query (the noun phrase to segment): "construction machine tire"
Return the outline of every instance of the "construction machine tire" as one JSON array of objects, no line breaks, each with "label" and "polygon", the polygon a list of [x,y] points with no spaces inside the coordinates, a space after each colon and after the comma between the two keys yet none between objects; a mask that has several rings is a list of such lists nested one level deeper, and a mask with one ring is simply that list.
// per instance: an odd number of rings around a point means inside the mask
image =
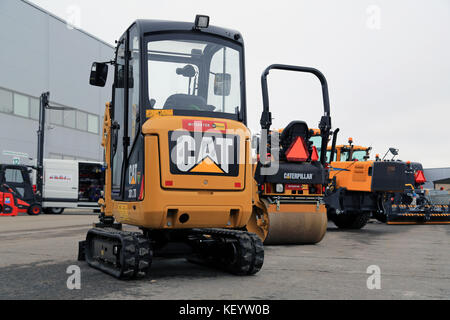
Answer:
[{"label": "construction machine tire", "polygon": [[264,242],[265,245],[282,244],[314,244],[320,242],[325,235],[327,228],[327,216],[326,209],[324,205],[308,204],[280,204],[278,211],[276,205],[271,204],[268,209],[270,229]]},{"label": "construction machine tire", "polygon": [[255,234],[244,231],[236,230],[214,229],[192,229],[194,234],[205,236],[209,239],[214,238],[216,241],[214,245],[208,245],[203,248],[199,246],[199,250],[195,256],[188,258],[189,262],[216,268],[221,269],[236,275],[252,275],[257,273],[262,268],[264,260],[264,248],[261,239]]},{"label": "construction machine tire", "polygon": [[38,204],[32,204],[27,210],[27,214],[29,215],[36,216],[41,214],[43,210],[42,211],[42,207]]},{"label": "construction machine tire", "polygon": [[349,214],[345,214],[335,215],[332,220],[337,227],[341,229],[354,229],[354,230],[363,228],[367,223],[372,215],[369,213],[351,213]]},{"label": "construction machine tire", "polygon": [[373,218],[377,220],[382,223],[386,223],[388,222],[388,218],[386,214],[387,213],[381,212],[372,212],[372,214]]}]

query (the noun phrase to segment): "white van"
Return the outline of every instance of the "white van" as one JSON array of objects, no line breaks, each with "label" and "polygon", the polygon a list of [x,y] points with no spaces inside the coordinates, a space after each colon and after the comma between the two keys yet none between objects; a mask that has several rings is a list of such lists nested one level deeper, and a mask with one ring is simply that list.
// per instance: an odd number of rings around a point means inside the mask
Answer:
[{"label": "white van", "polygon": [[103,195],[104,182],[104,171],[102,162],[91,162],[71,160],[44,159],[43,182],[43,201],[42,206],[45,213],[61,214],[65,208],[91,208],[95,210],[99,210],[98,199]]}]

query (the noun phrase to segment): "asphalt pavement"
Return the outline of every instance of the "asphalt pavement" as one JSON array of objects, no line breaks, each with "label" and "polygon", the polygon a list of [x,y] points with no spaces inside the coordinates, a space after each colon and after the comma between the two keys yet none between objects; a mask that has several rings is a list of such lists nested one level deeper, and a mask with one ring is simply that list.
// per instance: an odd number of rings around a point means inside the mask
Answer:
[{"label": "asphalt pavement", "polygon": [[[153,261],[151,275],[146,279],[127,281],[118,280],[97,270],[89,268],[86,263],[77,261],[78,242],[84,238],[87,231],[97,219],[97,214],[69,210],[60,215],[0,217],[0,299],[450,299],[450,225],[390,226],[374,222],[369,223],[364,229],[355,231],[340,231],[330,222],[324,241],[315,245],[265,246],[265,262],[262,270],[254,276],[240,277],[190,263],[183,259]],[[81,271],[81,289],[68,289],[67,282],[70,275],[66,272],[70,266],[79,266]]]}]

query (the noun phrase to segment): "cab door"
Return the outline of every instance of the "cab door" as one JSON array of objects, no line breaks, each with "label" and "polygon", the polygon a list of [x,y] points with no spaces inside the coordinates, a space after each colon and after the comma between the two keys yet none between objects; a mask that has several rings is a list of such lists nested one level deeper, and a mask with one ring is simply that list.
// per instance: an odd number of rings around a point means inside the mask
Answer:
[{"label": "cab door", "polygon": [[111,156],[112,170],[112,198],[116,200],[129,201],[136,201],[140,194],[143,171],[143,142],[141,132],[140,79],[140,40],[136,25],[133,25],[125,34],[120,41],[117,51],[114,88],[113,109],[113,119],[118,125],[112,137],[113,152]]},{"label": "cab door", "polygon": [[111,167],[112,171],[111,174],[112,186],[111,190],[112,194],[112,199],[120,200],[122,192],[121,191],[123,163],[124,159],[124,142],[125,134],[124,136],[125,126],[124,118],[125,112],[125,86],[124,82],[125,66],[125,40],[123,37],[119,42],[116,53],[116,61],[114,77],[113,98],[112,118],[113,126],[111,138],[112,139],[111,144],[112,148],[111,153]]}]

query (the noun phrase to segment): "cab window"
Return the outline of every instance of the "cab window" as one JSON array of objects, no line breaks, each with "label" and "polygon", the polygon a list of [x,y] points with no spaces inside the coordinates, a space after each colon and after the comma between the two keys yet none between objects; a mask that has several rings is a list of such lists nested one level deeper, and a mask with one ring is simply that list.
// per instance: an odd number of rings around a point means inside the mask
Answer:
[{"label": "cab window", "polygon": [[195,37],[190,39],[183,36],[184,40],[150,38],[147,46],[148,68],[148,90],[150,107],[154,109],[166,109],[236,114],[242,107],[242,91],[243,72],[241,68],[241,51],[236,44],[230,44],[226,41],[212,37]]},{"label": "cab window", "polygon": [[17,169],[6,169],[5,172],[5,182],[14,183],[23,183],[24,181],[22,173],[22,171]]}]

